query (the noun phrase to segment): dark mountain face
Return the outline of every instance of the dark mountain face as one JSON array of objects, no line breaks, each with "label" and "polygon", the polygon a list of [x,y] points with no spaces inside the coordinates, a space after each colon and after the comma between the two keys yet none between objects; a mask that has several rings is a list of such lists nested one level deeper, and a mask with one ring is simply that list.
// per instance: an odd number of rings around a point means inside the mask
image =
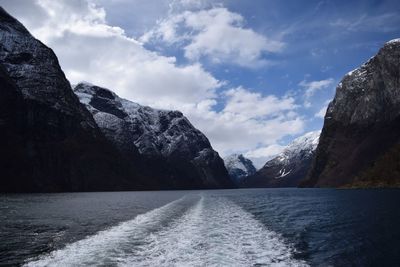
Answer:
[{"label": "dark mountain face", "polygon": [[238,185],[247,177],[254,174],[256,171],[256,169],[253,164],[251,160],[246,158],[241,154],[233,154],[224,158],[224,162],[232,181],[236,184]]},{"label": "dark mountain face", "polygon": [[240,186],[245,187],[297,187],[306,176],[310,168],[311,164],[318,143],[320,131],[310,132],[296,139],[284,149],[282,153],[270,160],[259,170],[255,174],[250,176],[243,180]]},{"label": "dark mountain face", "polygon": [[[144,159],[137,149],[131,147],[123,151],[107,138],[99,128],[91,113],[80,102],[72,90],[59,65],[55,54],[47,47],[37,40],[16,20],[0,8],[0,84],[2,89],[0,93],[0,192],[40,192],[125,190],[191,188],[198,185],[220,187],[226,184],[206,183],[216,177],[210,174],[228,177],[223,164],[216,153],[204,151],[193,158],[193,162],[181,165],[189,178],[182,183],[173,179],[169,180],[169,175],[175,178],[162,158]],[[111,105],[106,107],[102,101],[92,104],[96,107],[100,106],[118,118],[127,116]],[[99,100],[112,96],[106,92],[99,92]],[[194,177],[201,177],[205,179],[204,184],[192,177],[190,173],[195,173]],[[194,169],[193,166],[203,166]],[[192,180],[198,182],[192,184]]]},{"label": "dark mountain face", "polygon": [[400,137],[400,39],[396,39],[385,44],[376,55],[359,68],[347,74],[338,85],[334,99],[329,105],[325,118],[324,125],[313,165],[306,181],[304,181],[303,186],[329,187],[348,186],[398,186],[400,182],[400,161],[398,156]]},{"label": "dark mountain face", "polygon": [[59,65],[56,57],[53,52],[39,41],[32,37],[24,27],[2,9],[0,9],[0,70],[1,98],[0,131],[1,135],[0,168],[1,172],[0,187],[2,192],[71,191],[118,190],[129,188],[143,188],[145,183],[137,178],[141,172],[138,168],[128,164],[120,154],[104,137],[90,114],[75,96]]},{"label": "dark mountain face", "polygon": [[158,110],[148,107],[120,98],[114,93],[107,89],[92,85],[82,83],[77,85],[74,89],[80,100],[91,112],[97,124],[110,142],[116,145],[120,151],[139,153],[146,162],[150,169],[154,171],[154,176],[158,178],[159,183],[171,188],[212,188],[233,187],[221,158],[212,148],[208,140],[200,131],[193,127],[186,117],[179,111]]}]

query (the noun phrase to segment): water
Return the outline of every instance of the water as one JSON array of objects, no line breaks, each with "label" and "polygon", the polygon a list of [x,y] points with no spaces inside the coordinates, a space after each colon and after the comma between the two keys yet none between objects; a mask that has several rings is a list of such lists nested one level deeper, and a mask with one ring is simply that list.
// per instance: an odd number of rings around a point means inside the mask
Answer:
[{"label": "water", "polygon": [[80,193],[53,194],[5,195],[0,196],[0,265],[53,266],[281,266],[398,266],[400,262],[400,190],[344,190],[322,189],[247,189],[241,190],[178,191],[148,192]]}]

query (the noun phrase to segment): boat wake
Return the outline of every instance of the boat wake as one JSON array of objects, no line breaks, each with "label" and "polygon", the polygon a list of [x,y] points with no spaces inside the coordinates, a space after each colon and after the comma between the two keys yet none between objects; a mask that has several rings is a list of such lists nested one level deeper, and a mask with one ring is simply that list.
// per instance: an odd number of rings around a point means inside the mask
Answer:
[{"label": "boat wake", "polygon": [[199,196],[187,196],[161,207],[140,215],[133,219],[84,239],[68,245],[64,248],[42,256],[33,261],[26,263],[26,266],[83,266],[92,265],[115,266],[270,266],[306,266],[305,262],[293,258],[293,248],[284,242],[280,235],[268,229],[250,214],[237,205],[223,197]]}]

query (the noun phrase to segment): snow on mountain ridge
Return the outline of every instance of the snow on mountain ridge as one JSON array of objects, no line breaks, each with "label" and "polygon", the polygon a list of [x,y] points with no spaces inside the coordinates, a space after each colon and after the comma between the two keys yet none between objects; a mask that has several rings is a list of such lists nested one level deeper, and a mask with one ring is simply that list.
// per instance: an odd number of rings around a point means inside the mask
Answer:
[{"label": "snow on mountain ridge", "polygon": [[105,137],[124,153],[136,155],[153,169],[154,175],[161,178],[160,183],[169,183],[173,185],[184,186],[188,188],[231,188],[233,184],[229,177],[222,160],[212,147],[206,136],[193,126],[181,112],[175,111],[155,109],[135,103],[120,97],[108,89],[89,84],[81,83],[75,87],[74,92],[91,113]]},{"label": "snow on mountain ridge", "polygon": [[297,187],[299,184],[305,177],[312,163],[314,153],[318,145],[319,139],[320,131],[313,131],[305,134],[295,139],[279,154],[272,159],[266,162],[264,166],[253,175],[246,178],[241,186],[246,187]]},{"label": "snow on mountain ridge", "polygon": [[224,158],[225,165],[230,167],[232,168],[236,168],[244,170],[246,169],[242,161],[238,160],[238,157],[241,155],[239,154],[233,154],[229,156]]},{"label": "snow on mountain ridge", "polygon": [[393,39],[385,43],[386,44],[400,43],[400,38],[397,38]]},{"label": "snow on mountain ridge", "polygon": [[[265,166],[270,166],[274,165],[278,162],[282,164],[288,163],[294,160],[300,156],[302,156],[302,153],[311,154],[316,148],[318,146],[319,138],[321,131],[312,131],[314,132],[309,132],[293,140],[278,156],[271,160],[266,163]],[[282,173],[288,173],[283,171],[282,171]]]},{"label": "snow on mountain ridge", "polygon": [[[80,99],[92,113],[96,121],[100,127],[121,136],[121,143],[125,143],[126,138],[131,139],[141,154],[147,154],[152,155],[157,154],[167,156],[179,149],[194,152],[193,150],[201,150],[211,146],[208,140],[199,130],[194,128],[186,117],[179,111],[173,111],[157,109],[141,105],[119,97],[113,92],[107,89],[85,83],[81,83],[76,86],[74,90]],[[127,127],[131,129],[129,136],[123,136]],[[192,148],[194,139],[197,143],[196,148]]]},{"label": "snow on mountain ridge", "polygon": [[242,154],[233,154],[224,158],[225,167],[227,168],[228,172],[233,180],[236,182],[238,182],[247,176],[252,175],[256,172],[256,169],[251,161],[243,156]]}]

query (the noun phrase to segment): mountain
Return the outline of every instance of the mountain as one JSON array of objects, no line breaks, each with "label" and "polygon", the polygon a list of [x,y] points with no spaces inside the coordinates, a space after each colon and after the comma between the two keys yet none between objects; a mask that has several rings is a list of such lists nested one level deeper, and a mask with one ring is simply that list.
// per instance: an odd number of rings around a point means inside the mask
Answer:
[{"label": "mountain", "polygon": [[256,171],[256,169],[253,164],[251,160],[246,158],[241,154],[232,154],[232,155],[225,157],[224,160],[225,166],[232,180],[233,181],[237,184],[242,183],[240,182],[248,176],[253,175]]},{"label": "mountain", "polygon": [[15,19],[8,14],[4,9],[0,8],[0,83],[1,87],[0,132],[0,192],[38,192],[110,190],[118,190],[132,188],[141,188],[145,182],[139,179],[142,172],[132,164],[128,164],[116,149],[105,138],[97,126],[91,114],[78,100],[60,67],[57,58],[53,51],[37,40]]},{"label": "mountain", "polygon": [[291,143],[277,156],[269,161],[259,170],[253,175],[244,179],[241,186],[246,187],[297,187],[302,179],[304,179],[310,167],[319,139],[320,131],[314,131],[297,138]]},{"label": "mountain", "polygon": [[[171,135],[173,145],[159,135],[154,137],[158,142],[152,141],[149,135],[142,135],[139,131],[145,130],[140,127],[132,127],[137,136],[142,136],[137,149],[134,144],[124,147],[122,141],[110,138],[110,132],[105,131],[106,115],[102,124],[78,99],[60,67],[56,56],[53,51],[31,35],[22,24],[0,7],[0,192],[54,192],[77,191],[100,191],[197,188],[219,188],[232,186],[222,161],[216,152],[212,150],[208,141],[198,130],[193,130],[184,136],[179,136],[181,129],[191,127],[190,123],[178,112],[156,112],[159,116],[160,127],[165,127]],[[143,125],[149,122],[140,122],[139,119],[151,119],[144,116],[151,116],[150,108],[143,107],[143,115],[131,124]],[[145,156],[155,152],[158,148],[161,154],[169,153],[168,160],[163,156]],[[100,98],[96,98],[94,107],[103,105]],[[128,139],[132,137],[121,133],[121,137]],[[168,153],[166,147],[171,145]],[[156,127],[153,123],[148,127]]]},{"label": "mountain", "polygon": [[400,39],[396,39],[386,43],[377,54],[360,67],[346,74],[337,87],[335,97],[328,107],[320,140],[313,165],[306,181],[302,184],[303,186],[328,187],[354,186],[361,187],[400,186],[400,59]]},{"label": "mountain", "polygon": [[204,188],[216,188],[233,187],[219,154],[214,151],[205,135],[195,128],[181,112],[155,109],[132,102],[121,98],[110,90],[86,83],[79,83],[74,90],[76,95],[92,114],[97,124],[107,139],[113,143],[123,153],[129,152],[138,153],[144,158],[149,168],[154,171],[153,175],[163,187],[171,188],[189,188],[193,189]]}]

